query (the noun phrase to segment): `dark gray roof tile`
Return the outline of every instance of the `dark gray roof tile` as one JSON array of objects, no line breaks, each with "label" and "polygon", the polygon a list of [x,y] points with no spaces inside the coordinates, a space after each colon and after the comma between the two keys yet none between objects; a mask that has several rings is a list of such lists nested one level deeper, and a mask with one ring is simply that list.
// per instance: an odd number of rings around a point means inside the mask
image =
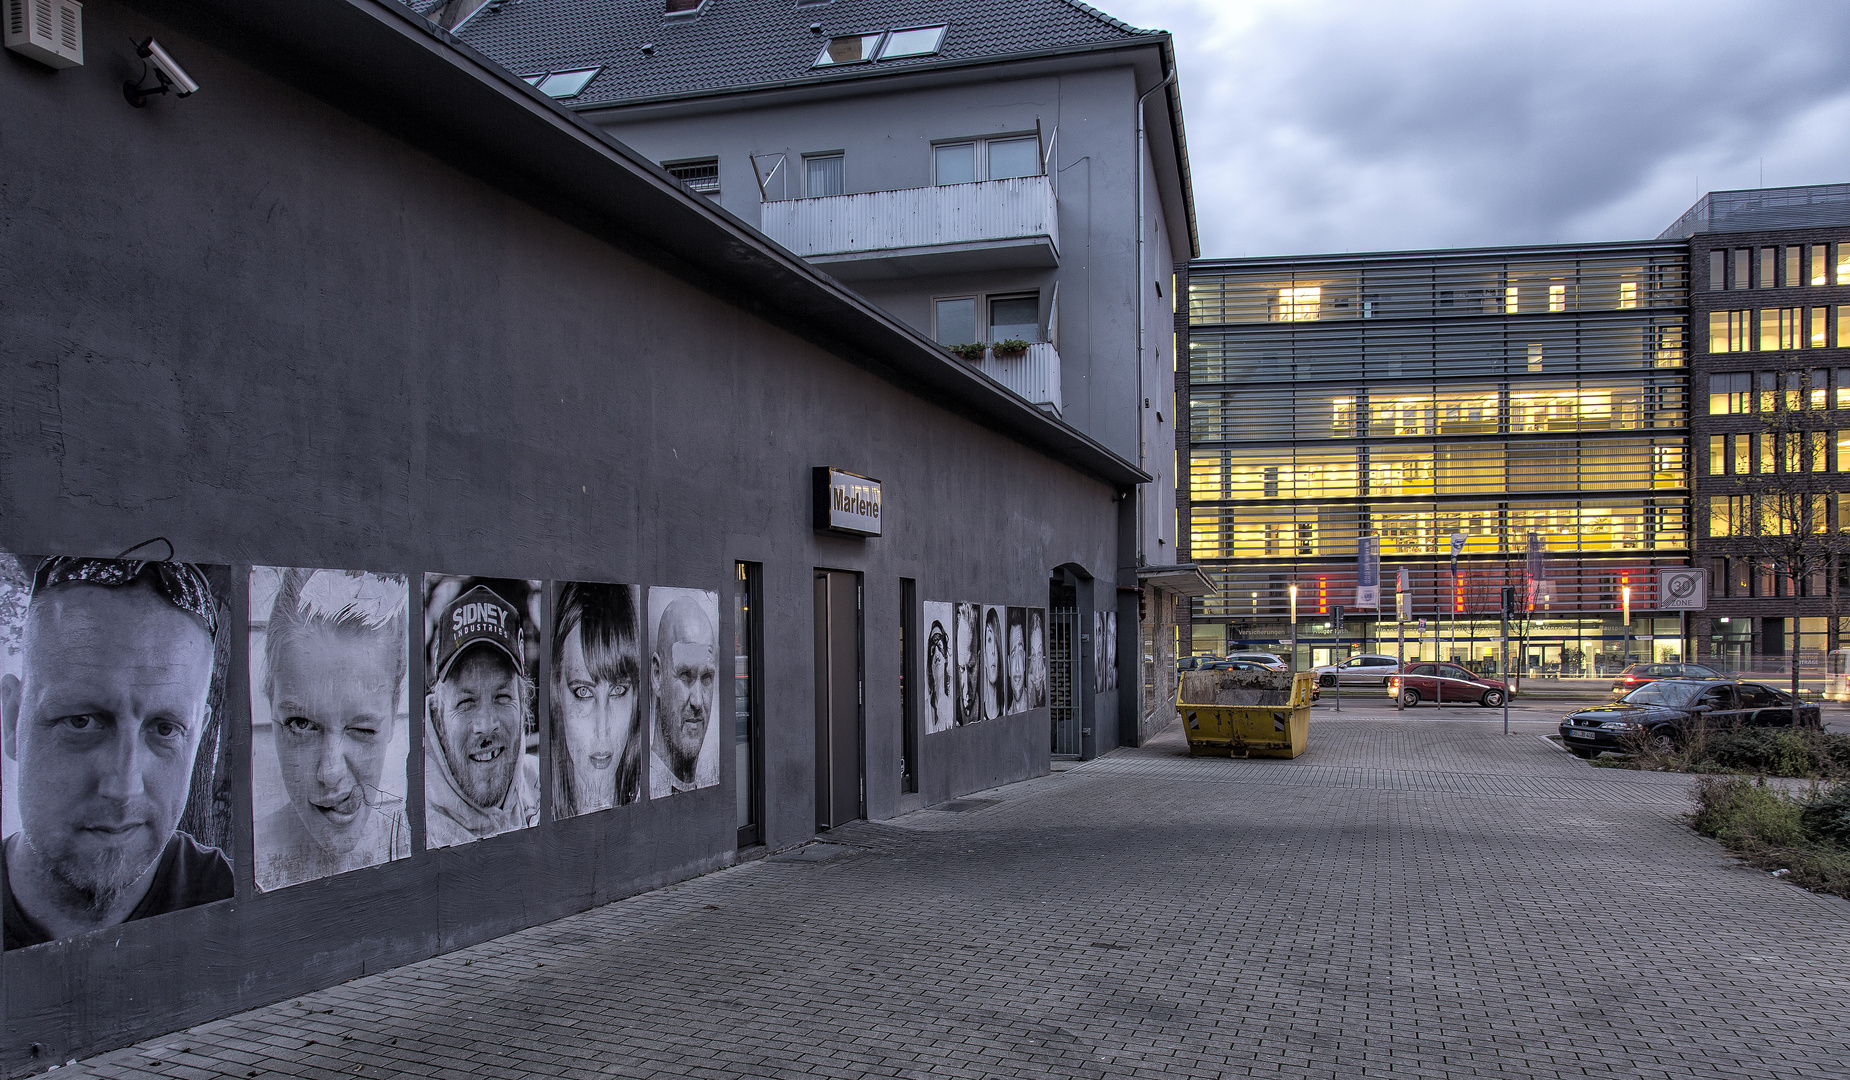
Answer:
[{"label": "dark gray roof tile", "polygon": [[[603,69],[571,105],[610,104],[780,84],[815,77],[853,78],[864,74],[1110,43],[1147,34],[1076,0],[844,0],[799,6],[794,0],[708,0],[696,16],[666,16],[662,0],[509,0],[498,5],[492,1],[457,31],[465,42],[519,75],[595,66]],[[830,36],[939,24],[949,27],[938,55],[820,69],[812,66]],[[437,5],[442,0],[405,0],[414,10]]]}]

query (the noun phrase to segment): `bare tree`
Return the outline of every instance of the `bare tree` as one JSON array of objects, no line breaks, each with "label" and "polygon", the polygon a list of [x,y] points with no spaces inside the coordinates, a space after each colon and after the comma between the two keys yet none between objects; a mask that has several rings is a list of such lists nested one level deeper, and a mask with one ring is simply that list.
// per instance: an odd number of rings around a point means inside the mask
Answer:
[{"label": "bare tree", "polygon": [[1790,682],[1794,727],[1799,725],[1800,620],[1805,598],[1835,594],[1832,571],[1850,552],[1850,532],[1831,527],[1831,504],[1838,498],[1827,469],[1829,432],[1822,427],[1824,415],[1805,406],[1813,403],[1813,379],[1809,371],[1782,375],[1787,385],[1774,395],[1762,390],[1761,448],[1756,473],[1735,477],[1742,501],[1735,531],[1746,533],[1746,556],[1762,576],[1785,582],[1792,611],[1789,654],[1791,662]]}]

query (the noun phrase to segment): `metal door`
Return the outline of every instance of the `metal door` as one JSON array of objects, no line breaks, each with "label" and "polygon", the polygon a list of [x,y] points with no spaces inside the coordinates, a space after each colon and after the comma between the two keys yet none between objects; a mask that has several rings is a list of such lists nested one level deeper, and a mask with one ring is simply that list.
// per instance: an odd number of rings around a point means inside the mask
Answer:
[{"label": "metal door", "polygon": [[1056,606],[1050,609],[1048,631],[1049,695],[1052,729],[1051,753],[1057,757],[1080,757],[1082,753],[1080,700],[1074,689],[1080,685],[1079,614],[1075,607]]},{"label": "metal door", "polygon": [[862,708],[864,697],[862,670],[862,597],[858,573],[820,570],[815,573],[816,736],[817,828],[832,828],[863,817]]}]

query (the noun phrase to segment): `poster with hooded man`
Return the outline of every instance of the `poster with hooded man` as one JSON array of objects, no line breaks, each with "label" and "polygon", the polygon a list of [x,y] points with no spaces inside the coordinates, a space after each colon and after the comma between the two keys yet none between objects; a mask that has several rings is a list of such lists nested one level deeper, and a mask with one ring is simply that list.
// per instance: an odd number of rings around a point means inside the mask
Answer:
[{"label": "poster with hooded man", "polygon": [[453,846],[535,825],[538,814],[538,732],[535,685],[538,657],[539,581],[426,575],[424,585],[428,671],[425,739],[425,830],[427,847]]}]

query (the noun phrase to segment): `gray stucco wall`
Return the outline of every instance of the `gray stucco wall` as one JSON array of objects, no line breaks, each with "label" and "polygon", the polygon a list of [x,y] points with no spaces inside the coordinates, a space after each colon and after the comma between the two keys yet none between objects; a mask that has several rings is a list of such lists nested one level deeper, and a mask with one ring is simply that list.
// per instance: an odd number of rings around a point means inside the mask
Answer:
[{"label": "gray stucco wall", "polygon": [[[812,835],[814,736],[811,575],[818,566],[865,573],[867,814],[876,818],[1047,769],[1045,710],[922,739],[921,793],[900,793],[899,579],[916,578],[919,598],[1044,606],[1052,567],[1085,566],[1107,589],[1120,562],[1120,509],[1110,487],[903,391],[171,29],[103,0],[86,3],[87,66],[55,74],[8,53],[0,64],[0,321],[8,328],[0,363],[0,550],[108,554],[160,533],[188,560],[625,581],[716,589],[728,603],[734,559],[764,563],[767,843],[782,848]],[[261,895],[252,883],[247,776],[238,776],[237,899],[5,955],[3,1070],[24,1071],[468,944],[729,863],[735,849],[732,757],[723,753],[720,787],[578,818]],[[839,465],[886,481],[887,536],[865,542],[818,535],[809,528],[810,467]],[[130,110],[120,87],[138,68],[124,42],[156,33],[207,88],[194,97]],[[242,739],[249,720],[235,653],[230,728]]]},{"label": "gray stucco wall", "polygon": [[1039,131],[1054,144],[1062,263],[1056,271],[1020,270],[955,279],[927,278],[872,284],[862,291],[899,317],[930,334],[931,298],[937,295],[1040,288],[1045,322],[1054,280],[1060,281],[1060,350],[1067,421],[1132,461],[1137,461],[1136,281],[1135,79],[1128,58],[1107,57],[1096,68],[1018,78],[980,77],[894,91],[864,84],[853,95],[790,100],[767,106],[710,107],[653,118],[602,110],[586,116],[656,162],[719,156],[722,205],[748,222],[758,223],[761,199],[751,157],[784,154],[785,164],[767,194],[773,199],[802,197],[804,154],[841,151],[848,194],[932,185],[932,146],[934,142]]}]

